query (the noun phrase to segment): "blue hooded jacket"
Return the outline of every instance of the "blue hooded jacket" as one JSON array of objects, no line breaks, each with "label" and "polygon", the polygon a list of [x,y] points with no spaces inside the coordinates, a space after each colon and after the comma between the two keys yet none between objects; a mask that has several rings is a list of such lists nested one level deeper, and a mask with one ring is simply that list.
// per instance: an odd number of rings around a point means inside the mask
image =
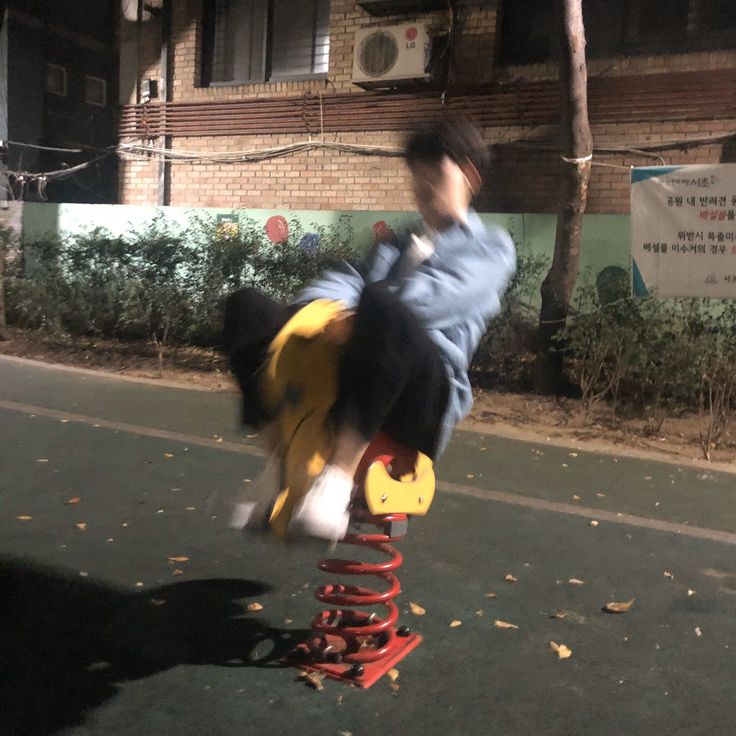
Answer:
[{"label": "blue hooded jacket", "polygon": [[343,301],[351,309],[357,307],[364,285],[382,281],[412,310],[435,344],[446,367],[450,389],[448,403],[441,425],[438,438],[438,456],[445,448],[455,425],[470,412],[473,402],[468,370],[473,355],[486,329],[488,321],[500,312],[500,300],[516,268],[515,246],[508,233],[500,227],[486,228],[476,213],[470,209],[466,224],[456,223],[432,238],[434,252],[408,275],[394,276],[391,272],[404,250],[389,242],[380,242],[357,269],[344,262],[309,285],[296,296],[294,303],[303,304],[321,298]]}]

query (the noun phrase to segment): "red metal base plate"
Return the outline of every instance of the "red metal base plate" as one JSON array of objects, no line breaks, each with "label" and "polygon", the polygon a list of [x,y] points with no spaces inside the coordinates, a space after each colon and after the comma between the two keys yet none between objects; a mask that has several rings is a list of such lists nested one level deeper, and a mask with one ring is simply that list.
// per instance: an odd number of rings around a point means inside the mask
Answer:
[{"label": "red metal base plate", "polygon": [[391,652],[385,657],[377,661],[363,664],[363,673],[359,675],[351,675],[352,664],[346,663],[337,664],[317,661],[310,657],[310,651],[306,644],[299,645],[296,649],[302,656],[286,657],[285,663],[308,671],[324,673],[327,678],[341,680],[362,688],[369,688],[421,643],[422,637],[418,634],[412,633],[405,637],[397,636],[394,641],[394,645]]}]

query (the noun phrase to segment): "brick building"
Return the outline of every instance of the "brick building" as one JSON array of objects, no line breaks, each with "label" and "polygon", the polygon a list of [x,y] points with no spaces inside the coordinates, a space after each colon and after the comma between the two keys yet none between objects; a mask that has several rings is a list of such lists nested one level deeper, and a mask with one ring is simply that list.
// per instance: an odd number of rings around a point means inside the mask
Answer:
[{"label": "brick building", "polygon": [[[493,152],[494,168],[479,203],[480,210],[510,212],[552,212],[556,210],[559,119],[555,31],[552,3],[529,0],[374,0],[357,4],[354,0],[165,0],[145,4],[124,0],[121,30],[121,140],[169,148],[175,152],[207,156],[287,145],[312,138],[341,143],[397,147],[412,126],[447,109],[471,116],[482,125]],[[736,4],[731,0],[632,0],[626,3],[584,0],[589,63],[589,103],[596,153],[588,209],[592,213],[628,212],[629,165],[736,161]],[[120,201],[126,204],[348,210],[401,210],[413,207],[401,159],[359,155],[334,150],[315,150],[257,162],[236,164],[202,160],[162,163],[157,155],[124,154],[120,167]],[[360,88],[352,82],[356,29],[424,22],[432,35],[436,79],[386,91]]]}]

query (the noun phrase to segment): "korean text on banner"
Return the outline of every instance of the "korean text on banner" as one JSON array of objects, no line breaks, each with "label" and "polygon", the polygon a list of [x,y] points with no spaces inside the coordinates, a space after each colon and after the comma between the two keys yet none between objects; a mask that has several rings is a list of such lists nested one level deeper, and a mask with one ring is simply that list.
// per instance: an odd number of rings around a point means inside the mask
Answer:
[{"label": "korean text on banner", "polygon": [[631,175],[631,208],[634,291],[639,296],[736,298],[736,164],[709,164],[685,166],[634,168]]}]

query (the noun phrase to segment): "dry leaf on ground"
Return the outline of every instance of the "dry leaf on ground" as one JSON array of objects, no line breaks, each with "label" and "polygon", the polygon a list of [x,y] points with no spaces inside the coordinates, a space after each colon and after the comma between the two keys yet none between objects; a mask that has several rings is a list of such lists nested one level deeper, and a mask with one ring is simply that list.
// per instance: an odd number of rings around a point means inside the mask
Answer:
[{"label": "dry leaf on ground", "polygon": [[584,581],[582,579],[574,578],[570,578],[568,581],[569,584],[574,585],[584,585]]},{"label": "dry leaf on ground", "polygon": [[568,658],[572,656],[572,650],[563,644],[558,644],[554,641],[550,641],[550,646],[553,651],[557,653],[559,659],[564,659]]},{"label": "dry leaf on ground", "polygon": [[586,620],[585,616],[581,615],[574,611],[570,610],[558,610],[551,614],[550,618],[554,619],[563,620],[569,620],[574,622],[578,624],[584,624]]},{"label": "dry leaf on ground", "polygon": [[18,521],[19,520],[26,521],[32,520],[33,517],[29,515],[21,515],[17,516]]},{"label": "dry leaf on ground", "polygon": [[37,463],[41,463],[44,464],[49,462],[49,460],[45,458],[40,458],[36,460]]},{"label": "dry leaf on ground", "polygon": [[299,677],[303,678],[307,683],[316,690],[320,691],[324,690],[323,681],[325,677],[325,674],[321,672],[311,672],[303,670],[299,672]]},{"label": "dry leaf on ground", "polygon": [[175,576],[182,575],[184,571],[180,569],[177,568],[173,570],[172,575]]},{"label": "dry leaf on ground", "polygon": [[628,601],[624,602],[607,602],[603,608],[604,612],[613,613],[625,613],[630,609],[634,602],[636,598],[633,598]]},{"label": "dry leaf on ground", "polygon": [[396,682],[398,680],[399,676],[399,670],[395,668],[391,668],[387,673],[387,675],[392,682]]},{"label": "dry leaf on ground", "polygon": [[674,574],[669,571],[664,571],[663,576],[671,580],[675,579],[674,578]]},{"label": "dry leaf on ground", "polygon": [[518,582],[518,579],[514,576],[510,574],[508,574],[504,577],[504,581],[514,583]]},{"label": "dry leaf on ground", "polygon": [[413,602],[409,602],[409,607],[412,614],[419,616],[425,615],[426,611],[423,607]]},{"label": "dry leaf on ground", "polygon": [[595,527],[597,527],[599,524],[600,523],[596,520],[591,520],[590,522],[590,526]]},{"label": "dry leaf on ground", "polygon": [[263,609],[263,605],[257,602],[254,602],[247,605],[247,610],[252,612],[259,611]]},{"label": "dry leaf on ground", "polygon": [[65,501],[66,505],[74,505],[79,503],[81,499],[79,498],[81,497],[72,497]]},{"label": "dry leaf on ground", "polygon": [[497,596],[498,595],[494,592],[488,592],[484,594],[484,597],[489,598],[496,598]]},{"label": "dry leaf on ground", "polygon": [[164,453],[164,456],[169,459],[174,457],[174,454],[170,453]]},{"label": "dry leaf on ground", "polygon": [[454,620],[449,623],[450,628],[456,628],[462,625],[462,621],[458,620]]},{"label": "dry leaf on ground", "polygon": [[519,628],[517,625],[497,619],[494,622],[494,626],[498,628],[505,629],[511,629],[515,630]]},{"label": "dry leaf on ground", "polygon": [[86,522],[80,522],[75,524],[76,528],[82,530],[86,530],[87,526]]},{"label": "dry leaf on ground", "polygon": [[190,559],[186,556],[172,556],[168,558],[169,562],[174,563],[186,562]]}]

